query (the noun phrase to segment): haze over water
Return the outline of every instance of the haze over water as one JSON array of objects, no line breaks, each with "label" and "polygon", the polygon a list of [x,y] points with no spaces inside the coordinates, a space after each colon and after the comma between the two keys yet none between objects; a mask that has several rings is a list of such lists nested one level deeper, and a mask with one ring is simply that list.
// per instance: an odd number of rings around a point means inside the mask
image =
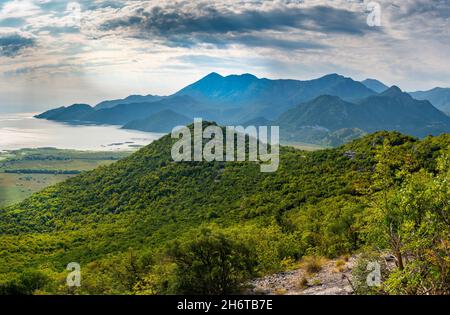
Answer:
[{"label": "haze over water", "polygon": [[0,113],[0,151],[27,148],[53,147],[61,149],[91,150],[104,151],[132,150],[139,146],[147,145],[162,136],[162,134],[120,129],[120,126],[108,126],[74,125],[33,118],[33,113],[4,114]]}]

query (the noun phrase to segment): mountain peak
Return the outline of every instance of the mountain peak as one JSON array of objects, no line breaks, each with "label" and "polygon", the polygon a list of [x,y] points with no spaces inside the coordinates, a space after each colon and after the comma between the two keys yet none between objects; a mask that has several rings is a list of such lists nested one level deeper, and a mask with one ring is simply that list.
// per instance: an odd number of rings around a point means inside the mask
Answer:
[{"label": "mountain peak", "polygon": [[93,108],[88,104],[76,103],[74,104],[73,104],[67,107],[68,109],[79,108]]},{"label": "mountain peak", "polygon": [[380,81],[375,79],[368,78],[360,82],[370,89],[378,93],[381,93],[389,89],[390,88]]},{"label": "mountain peak", "polygon": [[255,75],[248,73],[242,73],[244,74],[237,75],[235,74],[226,76],[225,79],[229,79],[235,81],[243,82],[244,81],[252,81],[259,80]]},{"label": "mountain peak", "polygon": [[245,78],[250,78],[254,79],[258,78],[254,75],[249,73],[243,73],[245,74],[241,74],[240,77]]},{"label": "mountain peak", "polygon": [[318,79],[336,79],[345,78],[345,77],[339,74],[335,73],[333,73],[325,75]]},{"label": "mountain peak", "polygon": [[398,86],[394,85],[379,95],[386,96],[391,96],[389,97],[401,95],[405,94],[403,92]]},{"label": "mountain peak", "polygon": [[224,77],[216,72],[212,72],[210,73],[203,78],[204,79],[215,79],[222,78]]}]

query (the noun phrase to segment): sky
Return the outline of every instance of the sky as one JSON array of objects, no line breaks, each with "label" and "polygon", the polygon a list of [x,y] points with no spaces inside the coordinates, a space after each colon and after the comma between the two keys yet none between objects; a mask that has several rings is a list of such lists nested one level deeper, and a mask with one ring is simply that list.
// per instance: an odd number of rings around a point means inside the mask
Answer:
[{"label": "sky", "polygon": [[168,95],[214,71],[223,75],[247,73],[272,79],[285,78],[307,80],[331,73],[338,73],[359,80],[375,78],[389,85],[397,85],[405,91],[426,90],[437,86],[450,88],[450,0],[258,0],[199,0],[195,1],[87,0],[70,1],[56,0],[0,0],[0,111],[21,112],[33,112],[75,103],[86,103],[94,105],[102,100],[122,98],[132,94],[149,94]]}]

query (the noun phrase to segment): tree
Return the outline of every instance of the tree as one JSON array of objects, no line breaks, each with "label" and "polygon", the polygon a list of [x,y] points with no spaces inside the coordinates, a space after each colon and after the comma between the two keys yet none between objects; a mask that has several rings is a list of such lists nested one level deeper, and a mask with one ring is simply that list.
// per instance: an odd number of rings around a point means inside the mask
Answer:
[{"label": "tree", "polygon": [[237,293],[245,281],[252,275],[255,264],[254,256],[250,252],[247,247],[233,240],[222,233],[209,230],[202,230],[199,236],[193,240],[183,244],[176,242],[168,250],[169,257],[176,263],[177,267],[176,273],[177,279],[177,292],[183,294],[228,294]]},{"label": "tree", "polygon": [[450,157],[449,150],[438,159],[438,166],[434,173],[422,169],[416,172],[411,172],[405,167],[392,171],[394,166],[399,160],[399,156],[392,155],[393,149],[385,146],[378,162],[376,179],[381,190],[376,199],[376,205],[369,214],[367,228],[376,244],[383,246],[385,241],[396,258],[398,269],[393,271],[385,283],[385,290],[390,293],[401,294],[450,294],[450,211],[449,207],[450,193],[449,179]]}]

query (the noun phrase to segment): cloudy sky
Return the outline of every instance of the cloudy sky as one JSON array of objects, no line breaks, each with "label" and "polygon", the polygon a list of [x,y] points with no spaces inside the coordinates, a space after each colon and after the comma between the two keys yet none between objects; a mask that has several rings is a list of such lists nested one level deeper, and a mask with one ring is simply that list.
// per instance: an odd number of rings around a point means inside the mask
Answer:
[{"label": "cloudy sky", "polygon": [[[360,80],[370,77],[379,79],[389,85],[395,84],[406,90],[428,89],[437,86],[450,87],[450,0],[377,0],[375,5],[368,0],[208,0],[175,1],[149,0],[80,0],[75,2],[60,0],[0,0],[0,111],[35,111],[80,102],[94,104],[101,100],[125,97],[130,94],[169,94],[213,71],[223,74],[253,73],[259,77],[306,79],[316,78],[328,73],[339,73]],[[369,26],[367,19],[377,2],[381,7],[381,26]]]}]

